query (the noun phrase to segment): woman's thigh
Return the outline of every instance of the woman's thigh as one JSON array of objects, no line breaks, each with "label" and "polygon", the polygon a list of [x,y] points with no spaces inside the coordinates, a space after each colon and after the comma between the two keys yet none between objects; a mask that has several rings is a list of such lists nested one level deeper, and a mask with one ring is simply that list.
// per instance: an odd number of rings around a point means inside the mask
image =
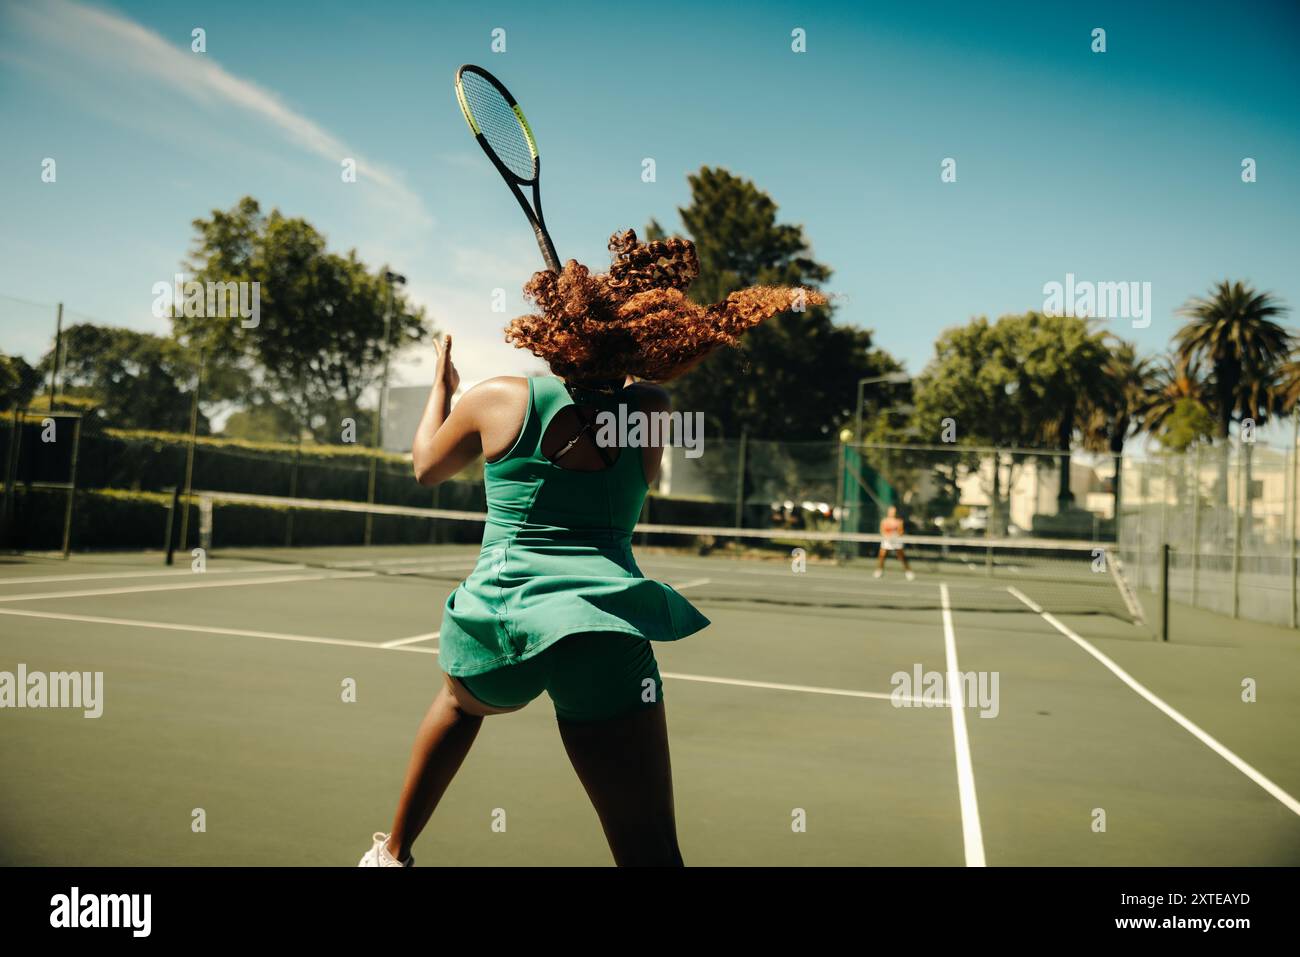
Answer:
[{"label": "woman's thigh", "polygon": [[546,689],[553,702],[558,720],[565,722],[595,722],[619,718],[654,707],[662,698],[662,683],[651,643],[644,638],[618,633],[587,633],[569,636],[547,650],[542,657],[548,658]]},{"label": "woman's thigh", "polygon": [[503,667],[478,675],[461,678],[446,675],[448,687],[462,710],[472,715],[491,715],[517,711],[542,694],[546,686],[545,653],[537,658]]}]

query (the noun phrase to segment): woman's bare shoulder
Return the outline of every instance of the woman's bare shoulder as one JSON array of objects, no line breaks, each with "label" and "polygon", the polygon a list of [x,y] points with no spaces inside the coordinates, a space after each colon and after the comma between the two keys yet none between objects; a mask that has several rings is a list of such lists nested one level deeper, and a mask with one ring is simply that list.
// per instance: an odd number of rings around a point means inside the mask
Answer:
[{"label": "woman's bare shoulder", "polygon": [[460,401],[468,404],[472,407],[477,407],[526,398],[528,390],[528,379],[517,376],[497,376],[479,382],[463,394]]}]

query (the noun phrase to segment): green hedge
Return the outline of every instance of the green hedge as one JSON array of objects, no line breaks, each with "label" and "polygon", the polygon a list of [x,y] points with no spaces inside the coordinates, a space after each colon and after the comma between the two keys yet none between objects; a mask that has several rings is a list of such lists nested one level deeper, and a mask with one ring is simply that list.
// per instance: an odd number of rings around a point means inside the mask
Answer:
[{"label": "green hedge", "polygon": [[[213,547],[266,546],[360,545],[364,539],[364,514],[237,504],[218,504],[214,510]],[[164,549],[167,514],[172,498],[169,493],[131,490],[79,489],[76,494],[71,542],[74,550]],[[6,546],[23,550],[52,550],[61,548],[67,493],[63,490],[16,488],[15,522]],[[372,530],[373,544],[475,543],[481,540],[483,524],[476,521],[446,521],[400,516],[375,515]],[[735,507],[728,503],[649,497],[643,520],[654,524],[732,526]],[[485,512],[482,486],[455,481],[423,492],[419,506]],[[643,544],[681,546],[697,545],[691,536],[645,536]],[[197,544],[199,531],[198,507],[192,504],[189,523],[190,545]],[[763,527],[766,509],[751,509],[745,519],[754,527]],[[175,534],[179,534],[179,514]]]}]

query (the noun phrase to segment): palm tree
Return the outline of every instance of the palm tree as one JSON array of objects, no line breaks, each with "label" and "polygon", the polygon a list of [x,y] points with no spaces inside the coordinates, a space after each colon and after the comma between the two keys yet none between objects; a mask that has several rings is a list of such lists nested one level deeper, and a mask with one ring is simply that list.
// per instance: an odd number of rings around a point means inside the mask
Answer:
[{"label": "palm tree", "polygon": [[1287,313],[1287,308],[1269,293],[1255,291],[1249,284],[1224,280],[1214,287],[1208,297],[1189,300],[1178,312],[1189,320],[1173,337],[1177,352],[1190,368],[1205,368],[1209,371],[1217,438],[1221,444],[1218,494],[1222,504],[1227,500],[1227,455],[1231,421],[1260,411],[1259,397],[1268,393],[1280,365],[1290,353],[1292,341],[1288,331],[1273,319]]},{"label": "palm tree", "polygon": [[1296,352],[1278,368],[1274,388],[1275,399],[1279,413],[1284,414],[1300,412],[1300,352]]},{"label": "palm tree", "polygon": [[1118,521],[1121,495],[1123,452],[1127,439],[1145,427],[1153,377],[1153,362],[1149,357],[1138,358],[1135,344],[1115,338],[1103,368],[1103,377],[1097,392],[1091,396],[1085,414],[1083,433],[1084,446],[1091,451],[1109,451],[1114,463],[1113,493],[1113,515]]},{"label": "palm tree", "polygon": [[1207,384],[1197,373],[1197,369],[1178,353],[1160,357],[1152,371],[1144,403],[1142,426],[1147,432],[1158,435],[1170,424],[1187,403],[1195,403],[1207,411],[1213,403]]}]

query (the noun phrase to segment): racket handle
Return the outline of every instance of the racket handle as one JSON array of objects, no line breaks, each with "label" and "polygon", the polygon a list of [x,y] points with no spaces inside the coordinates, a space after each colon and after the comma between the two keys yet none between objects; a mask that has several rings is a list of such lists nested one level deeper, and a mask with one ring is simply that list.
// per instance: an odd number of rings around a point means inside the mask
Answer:
[{"label": "racket handle", "polygon": [[549,270],[557,274],[561,271],[554,246],[544,226],[539,223],[534,223],[534,229],[539,248]]}]

